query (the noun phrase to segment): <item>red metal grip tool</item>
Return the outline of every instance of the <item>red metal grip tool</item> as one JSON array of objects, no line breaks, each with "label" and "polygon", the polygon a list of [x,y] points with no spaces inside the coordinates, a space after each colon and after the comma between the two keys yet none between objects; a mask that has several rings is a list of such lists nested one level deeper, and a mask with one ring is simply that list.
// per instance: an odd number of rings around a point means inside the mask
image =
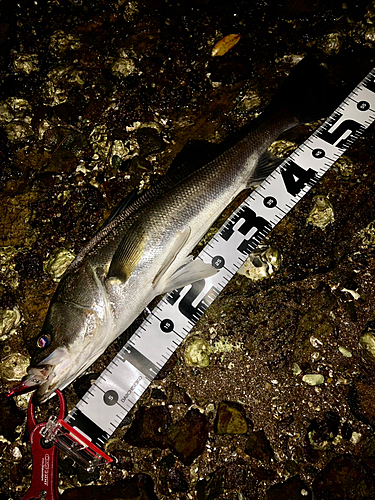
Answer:
[{"label": "red metal grip tool", "polygon": [[[27,493],[23,496],[22,500],[40,499],[47,500],[59,500],[57,464],[58,464],[58,448],[51,442],[47,442],[40,431],[45,427],[45,422],[37,424],[34,415],[33,395],[29,402],[27,417],[28,427],[32,452],[32,480],[31,485]],[[56,390],[60,402],[59,419],[64,419],[66,408],[65,399],[61,391]]]}]

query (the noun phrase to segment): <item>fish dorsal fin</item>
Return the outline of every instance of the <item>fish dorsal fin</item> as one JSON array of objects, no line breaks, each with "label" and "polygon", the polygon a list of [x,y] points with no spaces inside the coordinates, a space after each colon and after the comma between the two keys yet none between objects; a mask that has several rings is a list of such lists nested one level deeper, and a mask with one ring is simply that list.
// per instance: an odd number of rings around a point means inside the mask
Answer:
[{"label": "fish dorsal fin", "polygon": [[258,161],[257,165],[251,178],[249,179],[247,187],[249,187],[260,184],[263,180],[275,170],[284,160],[283,158],[280,158],[273,155],[267,151],[261,155]]},{"label": "fish dorsal fin", "polygon": [[139,198],[140,194],[137,188],[135,188],[123,198],[120,202],[112,211],[108,217],[104,222],[97,232],[101,231],[103,229],[111,223],[119,214],[123,212],[135,202]]},{"label": "fish dorsal fin", "polygon": [[135,228],[134,226],[128,231],[127,231],[124,237],[121,241],[112,259],[107,277],[107,279],[113,277],[121,279],[121,281],[125,282],[133,272],[139,261],[142,255],[146,240],[146,231],[142,228]]},{"label": "fish dorsal fin", "polygon": [[189,256],[179,263],[178,269],[174,263],[176,257],[187,241],[191,232],[190,226],[179,233],[171,249],[166,257],[162,266],[154,279],[153,284],[156,294],[159,295],[185,286],[199,280],[215,274],[217,271],[213,266],[205,263],[199,259],[193,260],[193,256]]}]

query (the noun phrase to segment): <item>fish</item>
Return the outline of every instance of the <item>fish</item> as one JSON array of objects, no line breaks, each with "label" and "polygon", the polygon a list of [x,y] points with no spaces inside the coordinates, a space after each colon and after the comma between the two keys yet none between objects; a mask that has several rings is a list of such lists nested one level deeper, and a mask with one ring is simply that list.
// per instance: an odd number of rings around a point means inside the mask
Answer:
[{"label": "fish", "polygon": [[267,151],[272,142],[288,129],[324,116],[327,98],[327,79],[325,69],[311,57],[306,57],[295,66],[264,111],[218,146],[208,159],[197,161],[197,165],[183,165],[178,168],[171,168],[156,185],[132,199],[122,203],[80,252],[65,272],[51,300],[44,324],[35,341],[35,349],[25,377],[8,395],[35,390],[34,402],[39,404],[51,397],[56,389],[62,390],[88,369],[113,341],[129,327],[155,297],[212,276],[218,270],[190,254],[223,211],[241,192],[259,183],[274,170],[276,163]]}]

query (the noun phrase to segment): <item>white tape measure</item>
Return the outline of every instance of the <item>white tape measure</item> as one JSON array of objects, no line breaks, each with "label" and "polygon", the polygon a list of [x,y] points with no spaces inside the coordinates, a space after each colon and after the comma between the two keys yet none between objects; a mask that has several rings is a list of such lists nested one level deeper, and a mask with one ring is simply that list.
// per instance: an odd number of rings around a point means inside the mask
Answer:
[{"label": "white tape measure", "polygon": [[375,119],[375,69],[373,69],[328,119],[259,186],[231,216],[197,257],[215,266],[220,271],[213,276],[166,295],[150,314],[64,421],[50,419],[45,428],[46,437],[77,461],[87,468],[112,460],[100,449],[106,442],[195,324],[262,239],[271,231]]}]

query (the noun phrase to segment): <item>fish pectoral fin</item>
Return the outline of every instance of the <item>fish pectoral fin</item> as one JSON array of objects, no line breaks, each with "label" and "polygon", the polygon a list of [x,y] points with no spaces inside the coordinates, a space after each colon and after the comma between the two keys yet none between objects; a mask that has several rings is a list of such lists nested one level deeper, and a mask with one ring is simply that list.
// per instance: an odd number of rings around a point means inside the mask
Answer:
[{"label": "fish pectoral fin", "polygon": [[257,165],[252,176],[249,180],[247,186],[248,188],[252,186],[260,184],[265,178],[269,176],[285,159],[277,157],[270,153],[271,152],[266,151],[266,152],[262,154],[259,158]]},{"label": "fish pectoral fin", "polygon": [[170,292],[176,289],[181,288],[197,281],[210,277],[218,272],[211,264],[207,264],[197,257],[194,261],[192,256],[188,256],[179,268],[170,275],[166,274],[159,281],[157,285],[157,295]]},{"label": "fish pectoral fin", "polygon": [[138,263],[142,255],[146,241],[146,232],[141,228],[131,228],[121,241],[116,251],[113,256],[108,273],[107,278],[117,277],[124,282],[127,280],[134,270]]}]

